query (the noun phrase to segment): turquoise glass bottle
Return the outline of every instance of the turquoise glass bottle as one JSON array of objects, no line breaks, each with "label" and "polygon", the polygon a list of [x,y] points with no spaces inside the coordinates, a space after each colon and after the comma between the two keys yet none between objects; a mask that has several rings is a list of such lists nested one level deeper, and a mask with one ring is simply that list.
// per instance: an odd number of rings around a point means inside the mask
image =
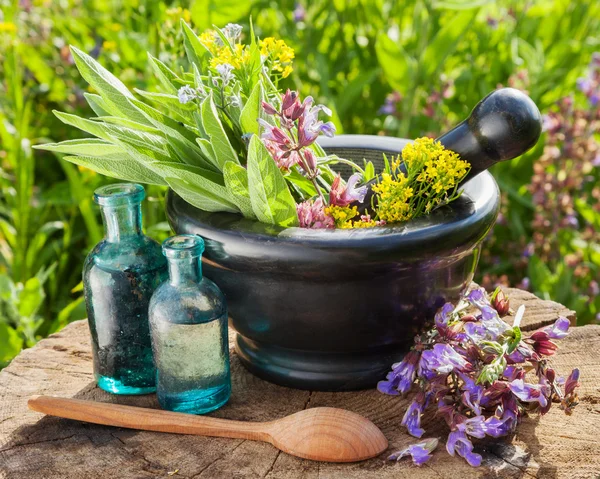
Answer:
[{"label": "turquoise glass bottle", "polygon": [[148,307],[150,299],[156,288],[167,276],[167,265],[159,244],[142,234],[141,203],[145,196],[143,186],[135,184],[113,184],[95,190],[94,200],[100,206],[105,230],[105,238],[91,251],[86,259],[83,272],[84,292],[92,341],[95,377],[99,387],[113,394],[147,394],[155,391],[156,374],[152,354],[148,317]]},{"label": "turquoise glass bottle", "polygon": [[228,338],[227,308],[223,294],[213,282],[202,276],[201,259],[204,248],[203,238],[193,235],[179,235],[167,239],[163,244],[163,252],[169,263],[169,279],[158,287],[151,300],[149,312],[154,356],[157,368],[157,396],[161,407],[168,410],[202,414],[215,410],[227,402],[231,389]]}]

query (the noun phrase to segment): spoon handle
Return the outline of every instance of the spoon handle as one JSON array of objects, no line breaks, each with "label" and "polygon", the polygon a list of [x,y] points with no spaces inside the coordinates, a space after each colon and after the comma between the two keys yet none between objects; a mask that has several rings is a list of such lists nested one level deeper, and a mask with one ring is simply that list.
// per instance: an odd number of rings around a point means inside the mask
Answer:
[{"label": "spoon handle", "polygon": [[216,418],[197,416],[181,413],[129,406],[74,399],[45,396],[32,396],[28,402],[28,407],[35,411],[54,416],[97,424],[127,428],[181,434],[248,439],[269,442],[271,437],[267,430],[268,423],[236,421]]}]

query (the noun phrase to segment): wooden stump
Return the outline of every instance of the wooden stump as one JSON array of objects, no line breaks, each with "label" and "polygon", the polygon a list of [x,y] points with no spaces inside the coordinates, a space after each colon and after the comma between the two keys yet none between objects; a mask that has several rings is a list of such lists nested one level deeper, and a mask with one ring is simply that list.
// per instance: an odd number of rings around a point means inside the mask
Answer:
[{"label": "wooden stump", "polygon": [[[381,394],[374,390],[358,392],[332,393],[302,391],[276,386],[254,377],[242,367],[236,355],[232,354],[233,393],[229,403],[213,416],[252,421],[272,420],[308,407],[329,406],[345,408],[366,416],[382,429],[391,444],[389,450],[377,458],[357,464],[335,464],[311,462],[286,455],[267,444],[242,440],[185,436],[119,429],[44,416],[27,410],[26,401],[31,395],[40,394],[79,398],[157,408],[155,396],[112,396],[98,389],[93,380],[88,328],[85,321],[79,321],[23,352],[0,375],[0,478],[149,478],[153,477],[226,478],[233,477],[379,479],[406,477],[417,478],[524,477],[557,478],[600,478],[600,326],[576,327],[567,338],[561,341],[561,347],[553,362],[559,372],[567,375],[574,366],[581,368],[580,404],[570,418],[556,407],[545,417],[533,415],[523,420],[515,437],[478,447],[485,459],[482,468],[471,468],[462,458],[448,456],[441,444],[430,462],[419,468],[408,459],[395,464],[384,460],[389,453],[415,441],[399,424],[408,400]],[[513,309],[524,303],[527,307],[524,329],[535,329],[551,323],[560,315],[569,317],[574,325],[574,313],[555,303],[541,300],[521,290],[508,290]],[[438,420],[427,419],[423,422],[427,437],[446,437],[448,428]]]}]

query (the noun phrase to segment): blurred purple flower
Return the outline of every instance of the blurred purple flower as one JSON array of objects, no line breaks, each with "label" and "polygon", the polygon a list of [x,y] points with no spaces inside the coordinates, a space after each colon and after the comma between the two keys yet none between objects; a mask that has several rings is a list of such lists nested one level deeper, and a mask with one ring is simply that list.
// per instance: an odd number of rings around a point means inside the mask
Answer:
[{"label": "blurred purple flower", "polygon": [[397,108],[398,103],[402,100],[402,96],[399,92],[395,91],[386,96],[385,103],[380,107],[379,112],[380,114],[391,115],[396,115],[398,111]]},{"label": "blurred purple flower", "polygon": [[306,15],[306,11],[304,7],[301,3],[297,2],[295,6],[295,8],[293,12],[293,19],[296,23],[305,21]]}]

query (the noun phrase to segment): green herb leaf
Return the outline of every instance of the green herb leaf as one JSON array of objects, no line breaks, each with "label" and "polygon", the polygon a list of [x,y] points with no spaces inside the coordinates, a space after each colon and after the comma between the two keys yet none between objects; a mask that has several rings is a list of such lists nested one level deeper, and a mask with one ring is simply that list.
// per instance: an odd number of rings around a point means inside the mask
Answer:
[{"label": "green herb leaf", "polygon": [[259,221],[266,223],[275,224],[286,227],[299,225],[296,209],[296,205],[285,180],[281,172],[266,148],[257,135],[253,135],[250,141],[248,160],[248,171],[249,189],[252,208]]},{"label": "green herb leaf", "polygon": [[207,52],[206,48],[201,43],[195,33],[183,19],[180,21],[183,37],[184,48],[188,59],[191,64],[201,65],[201,61],[203,57]]},{"label": "green herb leaf", "polygon": [[110,116],[111,114],[108,107],[100,95],[94,94],[88,92],[84,92],[84,96],[88,103],[91,108],[97,116]]},{"label": "green herb leaf", "polygon": [[162,185],[167,185],[161,176],[153,171],[148,167],[135,160],[128,155],[119,154],[115,157],[110,156],[104,157],[78,156],[69,156],[62,158],[70,162],[90,169],[106,176],[132,182]]},{"label": "green herb leaf", "polygon": [[216,165],[222,171],[224,166],[227,161],[231,161],[237,164],[240,163],[238,157],[229,140],[219,117],[211,93],[203,102],[201,106],[201,115],[203,127],[209,137],[211,143],[215,154]]},{"label": "green herb leaf", "polygon": [[196,207],[205,211],[215,212],[222,211],[235,213],[239,212],[238,208],[232,203],[226,200],[222,197],[204,188],[198,184],[191,184],[178,178],[168,176],[165,180],[173,190],[187,202]]},{"label": "green herb leaf", "polygon": [[223,171],[225,184],[230,195],[233,200],[246,218],[257,218],[253,211],[250,196],[248,182],[248,171],[242,166],[232,162],[226,162]]},{"label": "green herb leaf", "polygon": [[259,128],[258,119],[260,116],[260,110],[263,97],[262,87],[260,83],[257,83],[242,110],[240,117],[240,123],[244,134],[250,133],[259,134]]},{"label": "green herb leaf", "polygon": [[132,94],[122,82],[90,56],[75,47],[71,46],[71,52],[80,73],[85,80],[94,88],[99,92],[106,104],[115,109],[123,116],[141,123],[148,123],[145,117],[134,107],[126,100],[134,98]]},{"label": "green herb leaf", "polygon": [[178,90],[178,85],[183,82],[179,78],[179,77],[162,62],[148,53],[148,58],[155,75],[159,80],[165,89],[167,93],[177,94]]},{"label": "green herb leaf", "polygon": [[122,153],[124,152],[123,148],[101,139],[91,138],[86,138],[88,139],[69,140],[58,143],[49,143],[41,145],[34,145],[33,148],[43,150],[51,151],[73,155],[105,156]]}]

